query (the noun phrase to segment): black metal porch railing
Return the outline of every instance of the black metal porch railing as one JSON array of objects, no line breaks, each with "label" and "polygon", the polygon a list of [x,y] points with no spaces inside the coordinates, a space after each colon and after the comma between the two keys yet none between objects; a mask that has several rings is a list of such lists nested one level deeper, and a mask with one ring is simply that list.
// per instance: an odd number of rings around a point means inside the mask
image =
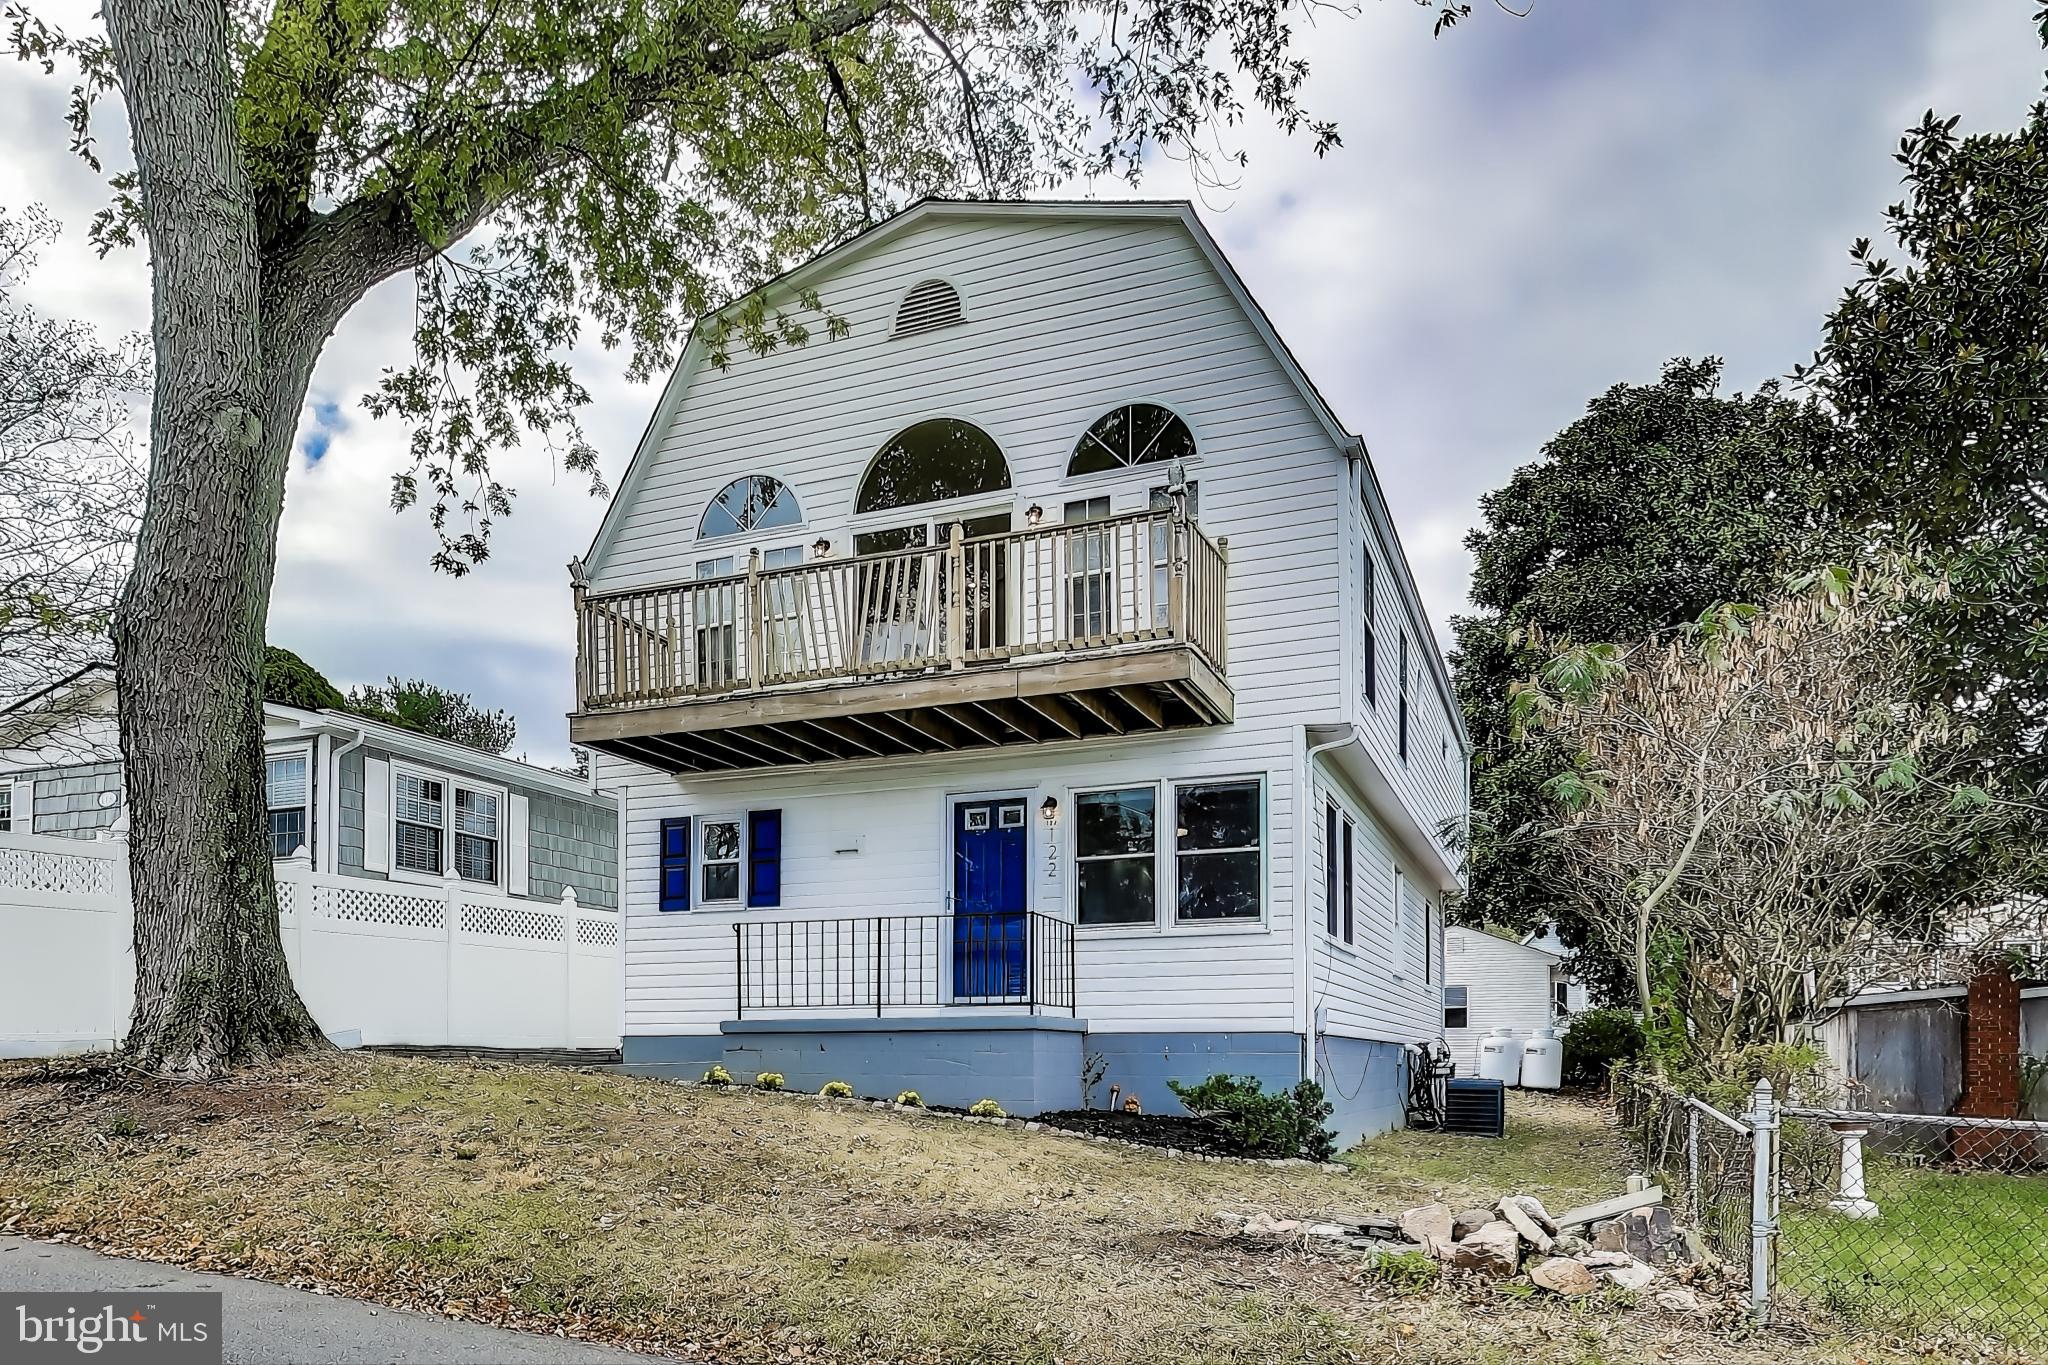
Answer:
[{"label": "black metal porch railing", "polygon": [[736,921],[734,925],[738,1017],[766,1010],[859,1010],[880,1016],[893,1006],[1013,1006],[1030,1013],[1075,1010],[1074,926],[1068,921],[1036,912],[961,912],[914,915]]}]

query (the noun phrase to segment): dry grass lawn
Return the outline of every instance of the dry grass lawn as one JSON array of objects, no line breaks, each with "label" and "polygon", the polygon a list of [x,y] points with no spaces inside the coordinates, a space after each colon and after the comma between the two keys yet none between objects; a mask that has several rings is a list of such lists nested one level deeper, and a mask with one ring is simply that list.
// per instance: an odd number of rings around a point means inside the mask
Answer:
[{"label": "dry grass lawn", "polygon": [[1285,1216],[1399,1209],[1433,1198],[1474,1202],[1524,1190],[1559,1205],[1616,1191],[1623,1157],[1601,1111],[1561,1102],[1523,1104],[1508,1143],[1397,1133],[1348,1156],[1349,1173],[1168,1160],[1066,1138],[800,1099],[554,1070],[353,1055],[328,1056],[221,1085],[174,1085],[66,1065],[0,1066],[0,1229],[494,1321],[573,1333],[698,1360],[1085,1362],[1454,1362],[1459,1365],[1893,1360],[1874,1346],[1767,1336],[1613,1303],[1557,1305],[1486,1285],[1401,1285],[1351,1260],[1258,1248],[1219,1235],[1216,1211],[1265,1209]]}]

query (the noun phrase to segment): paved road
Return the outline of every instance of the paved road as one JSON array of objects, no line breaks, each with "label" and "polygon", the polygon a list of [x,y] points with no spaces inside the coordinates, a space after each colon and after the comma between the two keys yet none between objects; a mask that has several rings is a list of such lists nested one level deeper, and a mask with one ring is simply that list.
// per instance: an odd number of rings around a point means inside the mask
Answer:
[{"label": "paved road", "polygon": [[101,1255],[78,1247],[0,1236],[0,1291],[178,1290],[222,1292],[227,1365],[631,1365],[648,1365],[652,1358],[578,1342],[473,1324],[260,1282]]}]

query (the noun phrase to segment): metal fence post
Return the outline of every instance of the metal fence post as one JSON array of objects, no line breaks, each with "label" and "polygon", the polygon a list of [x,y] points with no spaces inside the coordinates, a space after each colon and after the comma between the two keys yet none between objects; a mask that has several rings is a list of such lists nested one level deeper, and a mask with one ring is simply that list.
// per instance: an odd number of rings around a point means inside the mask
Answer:
[{"label": "metal fence post", "polygon": [[1750,1293],[1753,1315],[1760,1326],[1768,1323],[1771,1297],[1774,1254],[1777,1227],[1773,1216],[1774,1148],[1779,1125],[1771,1085],[1761,1078],[1754,1088],[1752,1109],[1746,1118],[1752,1130],[1753,1162],[1752,1170],[1751,1273]]}]

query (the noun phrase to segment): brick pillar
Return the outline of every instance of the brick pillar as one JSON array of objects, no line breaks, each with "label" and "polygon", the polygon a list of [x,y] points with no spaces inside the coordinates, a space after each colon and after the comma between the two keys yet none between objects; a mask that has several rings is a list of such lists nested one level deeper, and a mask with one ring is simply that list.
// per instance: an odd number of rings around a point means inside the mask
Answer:
[{"label": "brick pillar", "polygon": [[[2006,961],[1981,962],[1967,989],[1963,1058],[1963,1091],[1955,1112],[1962,1116],[2008,1119],[2017,1117],[2019,1094],[2020,1018],[2020,986]],[[1998,1130],[1957,1129],[1954,1134],[1956,1160],[1978,1162],[1996,1157],[2010,1135]]]}]

